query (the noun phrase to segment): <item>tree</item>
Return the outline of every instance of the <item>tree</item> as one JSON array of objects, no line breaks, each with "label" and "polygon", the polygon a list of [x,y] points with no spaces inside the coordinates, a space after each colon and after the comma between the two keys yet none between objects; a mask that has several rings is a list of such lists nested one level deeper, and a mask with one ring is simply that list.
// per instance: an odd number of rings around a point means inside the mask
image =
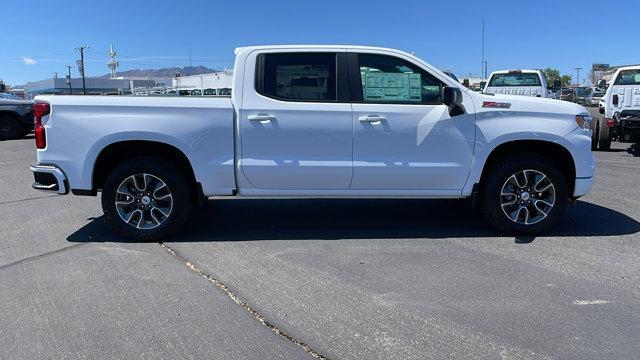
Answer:
[{"label": "tree", "polygon": [[569,86],[571,84],[572,78],[570,75],[562,75],[561,80],[560,78],[562,86]]},{"label": "tree", "polygon": [[548,84],[552,84],[556,80],[561,80],[561,78],[559,70],[550,68],[545,68],[547,69],[542,70]]}]

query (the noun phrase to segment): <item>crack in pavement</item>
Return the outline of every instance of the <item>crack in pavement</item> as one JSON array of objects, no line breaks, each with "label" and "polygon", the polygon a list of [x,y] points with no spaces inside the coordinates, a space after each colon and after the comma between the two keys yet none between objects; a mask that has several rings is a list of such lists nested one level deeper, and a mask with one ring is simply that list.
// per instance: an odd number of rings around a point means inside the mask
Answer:
[{"label": "crack in pavement", "polygon": [[0,202],[0,205],[15,203],[31,200],[35,200],[45,198],[54,197],[58,196],[58,194],[54,194],[52,195],[48,195],[33,197],[15,200],[8,201],[4,202]]},{"label": "crack in pavement", "polygon": [[207,273],[193,264],[190,260],[180,254],[175,250],[163,243],[159,243],[166,251],[185,264],[191,271],[204,278],[219,288],[238,305],[242,307],[246,311],[257,321],[262,325],[267,327],[276,334],[288,340],[294,344],[300,347],[312,357],[322,359],[328,359],[328,358],[320,354],[302,341],[287,334],[267,320],[264,316],[259,313],[248,303],[242,300],[220,280]]},{"label": "crack in pavement", "polygon": [[41,254],[28,257],[8,263],[0,266],[0,272],[8,268],[22,263],[39,259],[52,255],[71,250],[75,248],[87,244],[85,243],[78,243],[48,252]]}]

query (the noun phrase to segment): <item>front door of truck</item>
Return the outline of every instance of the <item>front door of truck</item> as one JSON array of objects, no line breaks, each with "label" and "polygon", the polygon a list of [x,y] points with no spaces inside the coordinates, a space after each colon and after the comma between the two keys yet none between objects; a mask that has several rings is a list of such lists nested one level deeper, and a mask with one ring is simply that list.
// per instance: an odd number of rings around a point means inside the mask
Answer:
[{"label": "front door of truck", "polygon": [[354,171],[351,190],[399,190],[403,191],[430,190],[433,194],[451,195],[462,189],[469,173],[472,159],[475,131],[474,116],[467,113],[451,117],[447,106],[442,104],[441,91],[445,83],[436,76],[413,63],[394,54],[362,53],[349,53],[349,61],[353,107],[354,139]]},{"label": "front door of truck", "polygon": [[348,101],[348,89],[347,76],[346,53],[342,52],[285,52],[263,53],[255,57],[255,79],[246,78],[240,115],[241,137],[240,167],[243,175],[253,188],[269,190],[343,190],[349,189],[352,173],[352,135],[353,130],[351,105]]}]

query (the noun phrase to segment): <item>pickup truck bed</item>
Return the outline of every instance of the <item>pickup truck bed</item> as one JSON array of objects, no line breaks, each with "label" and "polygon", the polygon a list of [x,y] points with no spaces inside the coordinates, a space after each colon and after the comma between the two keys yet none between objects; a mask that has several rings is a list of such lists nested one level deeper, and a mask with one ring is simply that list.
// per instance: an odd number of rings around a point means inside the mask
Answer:
[{"label": "pickup truck bed", "polygon": [[231,195],[235,189],[234,168],[234,112],[230,98],[167,97],[82,96],[40,96],[39,101],[50,102],[52,109],[49,123],[45,122],[47,142],[46,162],[56,164],[63,169],[73,189],[88,190],[93,189],[94,165],[99,155],[107,148],[127,141],[148,142],[158,142],[170,145],[181,151],[190,160],[196,179],[208,179],[202,183],[204,194]]}]

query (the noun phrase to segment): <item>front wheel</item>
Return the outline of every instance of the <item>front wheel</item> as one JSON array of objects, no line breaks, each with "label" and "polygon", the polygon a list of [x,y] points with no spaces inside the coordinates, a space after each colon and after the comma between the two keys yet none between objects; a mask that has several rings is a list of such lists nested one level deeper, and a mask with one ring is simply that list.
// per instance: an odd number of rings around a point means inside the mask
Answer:
[{"label": "front wheel", "polygon": [[568,198],[568,192],[565,178],[553,162],[536,155],[516,155],[506,159],[489,171],[482,185],[480,203],[481,209],[484,215],[491,224],[498,229],[509,234],[528,235],[533,235],[541,233],[556,225],[565,212]]},{"label": "front wheel", "polygon": [[163,239],[173,234],[181,228],[188,218],[193,205],[191,188],[184,174],[174,165],[161,159],[148,157],[142,157],[125,161],[114,169],[104,183],[101,201],[104,214],[107,221],[116,233],[132,239],[147,241]]}]

